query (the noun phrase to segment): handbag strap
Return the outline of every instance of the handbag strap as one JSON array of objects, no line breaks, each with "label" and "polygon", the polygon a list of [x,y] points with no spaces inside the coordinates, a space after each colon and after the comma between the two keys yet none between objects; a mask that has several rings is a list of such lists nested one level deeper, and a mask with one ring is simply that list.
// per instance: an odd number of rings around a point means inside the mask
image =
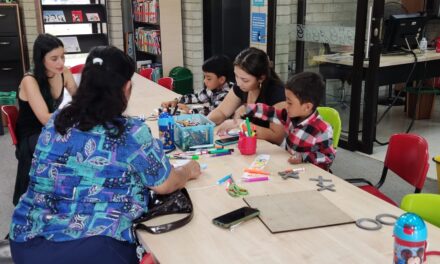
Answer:
[{"label": "handbag strap", "polygon": [[[181,227],[190,222],[193,216],[193,207],[192,202],[188,193],[186,189],[184,188],[180,190],[186,198],[190,206],[182,212],[172,212],[164,213],[156,212],[149,216],[138,219],[134,221],[134,225],[133,229],[135,236],[137,230],[143,230],[153,234],[159,234],[174,230]],[[180,219],[173,222],[162,224],[155,226],[150,226],[143,223],[144,222],[154,218],[157,216],[165,215],[168,214],[187,214],[186,216]]]},{"label": "handbag strap", "polygon": [[153,234],[159,234],[167,232],[181,227],[185,225],[190,222],[193,216],[193,212],[191,211],[188,215],[176,221],[170,223],[162,224],[155,226],[150,226],[143,223],[137,223],[134,228],[135,230],[134,229],[135,233],[138,230],[143,230]]}]

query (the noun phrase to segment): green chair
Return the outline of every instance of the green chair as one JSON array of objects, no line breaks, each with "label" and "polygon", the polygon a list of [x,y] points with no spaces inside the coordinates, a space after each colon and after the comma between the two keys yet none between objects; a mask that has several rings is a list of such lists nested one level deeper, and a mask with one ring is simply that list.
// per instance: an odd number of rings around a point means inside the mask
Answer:
[{"label": "green chair", "polygon": [[414,213],[418,215],[423,219],[428,222],[440,228],[440,194],[422,193],[416,193],[414,194],[408,194],[404,196],[401,202],[400,208],[408,212]]},{"label": "green chair", "polygon": [[333,130],[333,146],[335,149],[337,148],[342,128],[340,116],[338,112],[338,111],[333,108],[329,107],[318,107],[317,109],[319,113],[323,119],[325,121],[331,125]]}]

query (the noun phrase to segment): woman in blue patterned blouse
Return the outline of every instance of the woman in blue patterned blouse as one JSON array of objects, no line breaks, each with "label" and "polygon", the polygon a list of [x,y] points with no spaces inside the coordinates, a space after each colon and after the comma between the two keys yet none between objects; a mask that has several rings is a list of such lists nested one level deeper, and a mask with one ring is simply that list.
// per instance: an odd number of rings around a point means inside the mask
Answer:
[{"label": "woman in blue patterned blouse", "polygon": [[136,257],[134,239],[131,231],[132,221],[148,210],[148,188],[164,195],[183,187],[188,180],[197,178],[200,174],[199,164],[193,161],[179,168],[173,168],[164,154],[162,146],[150,133],[149,129],[142,120],[123,116],[131,91],[131,78],[134,72],[134,62],[116,47],[95,47],[87,58],[78,90],[70,104],[62,110],[54,113],[42,131],[37,144],[30,172],[30,183],[27,191],[21,198],[14,212],[10,232],[11,251],[15,263],[139,263]]}]

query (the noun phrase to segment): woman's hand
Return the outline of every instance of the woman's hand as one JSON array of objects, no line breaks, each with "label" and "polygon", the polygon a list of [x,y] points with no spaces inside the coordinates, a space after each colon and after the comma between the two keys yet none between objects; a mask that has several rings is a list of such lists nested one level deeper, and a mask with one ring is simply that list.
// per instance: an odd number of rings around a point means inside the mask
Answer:
[{"label": "woman's hand", "polygon": [[185,112],[185,113],[189,113],[191,109],[186,105],[181,103],[179,103],[177,104],[178,108],[179,109]]},{"label": "woman's hand", "polygon": [[193,160],[191,160],[191,161],[184,165],[186,172],[187,170],[188,180],[196,179],[200,176],[201,172],[201,171],[199,163]]},{"label": "woman's hand", "polygon": [[172,100],[174,101],[169,101],[163,102],[161,103],[161,107],[165,108],[172,107],[176,107],[178,103],[178,101],[176,100]]},{"label": "woman's hand", "polygon": [[228,131],[234,128],[238,128],[239,126],[240,120],[238,119],[229,119],[220,124],[217,131],[217,135],[222,136],[226,136]]},{"label": "woman's hand", "polygon": [[291,164],[298,164],[302,163],[302,155],[300,153],[296,152],[290,157],[289,156],[288,162]]}]

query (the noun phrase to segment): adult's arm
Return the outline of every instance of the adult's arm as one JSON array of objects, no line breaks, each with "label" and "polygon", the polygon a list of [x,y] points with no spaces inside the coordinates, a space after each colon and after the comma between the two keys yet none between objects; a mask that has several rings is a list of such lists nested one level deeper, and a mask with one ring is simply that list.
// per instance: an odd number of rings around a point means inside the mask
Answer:
[{"label": "adult's arm", "polygon": [[200,175],[200,168],[199,164],[195,161],[191,161],[185,165],[176,168],[172,168],[169,176],[161,185],[154,187],[150,188],[159,194],[167,194],[179,189],[183,188],[188,180],[195,179]]},{"label": "adult's arm", "polygon": [[[267,128],[259,126],[256,126],[256,132],[257,138],[265,140],[270,142],[274,144],[280,145],[283,141],[285,137],[285,132],[284,128],[282,124],[276,124],[272,122],[271,122],[269,127]],[[281,110],[285,108],[285,102],[281,102],[274,105],[273,106],[276,110]]]},{"label": "adult's arm", "polygon": [[77,88],[77,85],[71,72],[67,67],[64,67],[63,76],[64,74],[64,86],[67,90],[72,97],[76,92]]},{"label": "adult's arm", "polygon": [[34,77],[28,75],[23,78],[21,82],[20,87],[19,95],[20,99],[28,102],[32,110],[41,124],[44,125],[47,123],[51,115],[47,106],[40,91],[39,85]]},{"label": "adult's arm", "polygon": [[220,104],[220,105],[213,110],[212,110],[208,116],[208,120],[209,119],[217,125],[221,124],[224,121],[231,116],[234,112],[242,103],[240,98],[236,96],[232,88],[228,93],[225,98]]}]

